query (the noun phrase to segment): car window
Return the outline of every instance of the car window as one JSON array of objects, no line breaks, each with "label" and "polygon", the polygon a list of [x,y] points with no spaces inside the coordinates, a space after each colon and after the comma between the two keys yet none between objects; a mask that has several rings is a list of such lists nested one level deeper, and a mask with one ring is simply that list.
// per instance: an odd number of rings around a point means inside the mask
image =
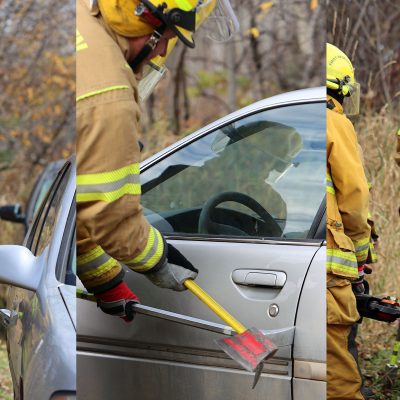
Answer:
[{"label": "car window", "polygon": [[75,286],[76,282],[76,236],[75,231],[76,211],[75,202],[73,202],[70,209],[62,240],[56,267],[55,272],[57,280],[62,283]]},{"label": "car window", "polygon": [[60,172],[54,182],[38,213],[35,218],[30,236],[27,242],[27,245],[35,255],[40,255],[43,250],[49,243],[61,211],[61,204],[63,195],[68,182],[68,177],[71,171],[70,164],[67,164]]},{"label": "car window", "polygon": [[325,193],[326,144],[325,107],[323,103],[313,103],[287,106],[261,112],[247,116],[213,131],[182,148],[143,172],[142,177],[142,204],[149,221],[165,233],[177,233],[231,236],[306,238]]},{"label": "car window", "polygon": [[76,284],[76,238],[74,234],[72,242],[71,241],[68,253],[68,259],[65,276],[63,280],[64,284],[75,286]]},{"label": "car window", "polygon": [[54,162],[50,163],[42,172],[36,182],[32,191],[27,205],[26,215],[28,226],[32,221],[40,207],[47,193],[55,179],[58,173],[66,162],[61,160]]}]

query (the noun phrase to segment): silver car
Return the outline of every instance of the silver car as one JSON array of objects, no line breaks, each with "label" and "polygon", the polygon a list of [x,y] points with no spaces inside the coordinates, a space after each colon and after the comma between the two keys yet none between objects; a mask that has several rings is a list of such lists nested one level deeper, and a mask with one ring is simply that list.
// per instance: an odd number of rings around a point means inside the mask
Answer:
[{"label": "silver car", "polygon": [[[222,335],[171,321],[140,315],[130,324],[104,314],[88,301],[78,299],[77,385],[80,399],[203,400],[253,400],[260,399],[289,400],[324,399],[326,390],[325,279],[325,252],[326,88],[322,87],[287,93],[263,100],[227,116],[192,134],[142,163],[141,167],[142,203],[146,217],[200,270],[196,282],[246,326],[260,328],[280,348],[274,357],[266,361],[258,385],[252,390],[253,374],[244,370],[219,349],[214,340]],[[145,305],[217,323],[222,321],[189,292],[178,293],[154,286],[143,276],[127,271],[126,282]]]},{"label": "silver car", "polygon": [[0,321],[6,330],[9,362],[13,383],[15,399],[51,400],[76,399],[76,338],[75,263],[75,183],[76,177],[74,160],[70,159],[60,169],[36,213],[22,246],[12,245],[0,245],[0,281],[10,285],[7,295],[7,309],[0,309]]},{"label": "silver car", "polygon": [[16,223],[23,223],[25,228],[25,234],[26,234],[35,214],[48,191],[50,186],[53,182],[59,171],[66,161],[63,160],[57,160],[59,161],[50,162],[43,170],[37,179],[31,192],[26,207],[26,212],[22,213],[22,206],[18,203],[0,206],[0,220],[8,221]]}]

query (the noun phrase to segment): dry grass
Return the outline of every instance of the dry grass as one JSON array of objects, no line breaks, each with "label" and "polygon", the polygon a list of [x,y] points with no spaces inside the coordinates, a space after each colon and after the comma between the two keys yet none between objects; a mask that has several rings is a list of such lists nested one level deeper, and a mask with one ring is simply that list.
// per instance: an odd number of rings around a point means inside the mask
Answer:
[{"label": "dry grass", "polygon": [[[395,133],[400,125],[396,117],[399,113],[390,114],[385,109],[378,113],[360,117],[355,125],[358,133],[359,141],[363,149],[367,175],[372,185],[370,212],[376,224],[379,236],[378,263],[373,265],[374,271],[368,278],[372,294],[400,296],[400,218],[399,214],[400,200],[400,169],[394,161],[396,142]],[[358,342],[360,343],[360,359],[369,385],[374,388],[377,393],[377,399],[389,399],[399,394],[399,387],[395,388],[392,393],[385,392],[382,386],[384,379],[385,366],[394,343],[397,329],[395,324],[389,325],[385,323],[365,319],[359,332]]]},{"label": "dry grass", "polygon": [[[21,203],[24,213],[26,208],[26,203],[33,186],[43,166],[32,166],[30,163],[24,162],[21,154],[13,163],[10,168],[1,172],[0,179],[1,183],[0,188],[0,205],[17,203]],[[0,244],[14,244],[19,243],[23,240],[24,230],[23,225],[4,221],[0,221]]]},{"label": "dry grass", "polygon": [[13,397],[13,385],[8,366],[8,360],[6,346],[5,342],[2,340],[0,340],[0,399],[5,400],[11,400]]},{"label": "dry grass", "polygon": [[374,266],[374,272],[369,278],[373,294],[390,294],[399,296],[400,278],[399,271],[400,265],[400,218],[399,214],[400,200],[400,170],[394,160],[396,141],[395,133],[399,126],[395,121],[394,116],[384,111],[373,115],[360,118],[356,125],[360,143],[363,149],[366,169],[368,178],[372,184],[370,211],[375,222],[380,236],[378,250],[379,261]]}]

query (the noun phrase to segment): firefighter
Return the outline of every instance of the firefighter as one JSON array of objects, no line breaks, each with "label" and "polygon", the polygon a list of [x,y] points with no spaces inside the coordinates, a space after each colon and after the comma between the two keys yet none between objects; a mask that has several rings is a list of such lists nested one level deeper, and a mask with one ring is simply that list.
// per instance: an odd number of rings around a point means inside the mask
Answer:
[{"label": "firefighter", "polygon": [[361,392],[362,379],[357,366],[357,361],[348,350],[349,336],[352,326],[359,318],[354,294],[352,290],[352,282],[358,280],[363,275],[363,268],[368,256],[370,236],[370,227],[368,223],[368,205],[369,199],[368,186],[358,148],[357,138],[353,125],[346,115],[357,115],[359,108],[359,86],[355,79],[353,66],[347,56],[335,46],[327,43],[327,218],[327,378],[328,382],[327,393],[329,400],[361,400],[365,398]]},{"label": "firefighter", "polygon": [[133,319],[132,309],[128,305],[139,300],[123,281],[121,262],[134,271],[143,274],[157,286],[178,291],[186,290],[183,283],[186,279],[195,279],[198,271],[179,251],[165,241],[162,234],[144,218],[140,204],[141,187],[139,180],[139,149],[138,138],[140,114],[138,80],[146,81],[152,74],[144,76],[146,67],[155,59],[165,59],[175,41],[179,40],[191,48],[195,46],[193,35],[196,29],[218,7],[219,16],[223,11],[225,16],[217,22],[225,21],[230,27],[235,25],[235,17],[228,0],[180,0],[77,0],[76,64],[77,96],[76,116],[77,144],[77,265],[78,275],[85,287],[97,297],[99,306],[104,312],[129,320]]}]

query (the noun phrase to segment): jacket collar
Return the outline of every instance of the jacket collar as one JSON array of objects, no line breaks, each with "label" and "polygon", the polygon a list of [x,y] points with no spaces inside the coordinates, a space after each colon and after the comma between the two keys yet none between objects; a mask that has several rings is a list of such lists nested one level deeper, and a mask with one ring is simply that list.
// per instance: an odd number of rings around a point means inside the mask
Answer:
[{"label": "jacket collar", "polygon": [[340,114],[343,114],[343,108],[341,104],[335,99],[331,96],[327,95],[327,102],[329,106],[327,107],[334,111]]}]

